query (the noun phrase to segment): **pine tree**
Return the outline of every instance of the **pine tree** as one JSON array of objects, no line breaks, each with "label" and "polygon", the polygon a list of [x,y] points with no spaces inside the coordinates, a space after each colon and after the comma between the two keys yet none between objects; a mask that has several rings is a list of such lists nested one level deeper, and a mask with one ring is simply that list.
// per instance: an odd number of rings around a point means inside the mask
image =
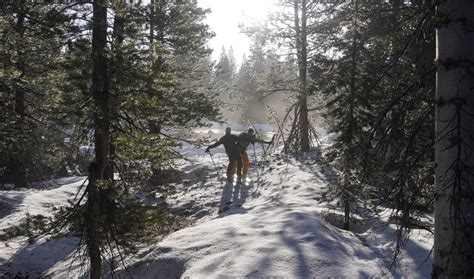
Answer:
[{"label": "pine tree", "polygon": [[[159,1],[153,28],[149,28],[150,18],[149,10],[146,6],[129,5],[116,1],[96,0],[92,3],[75,3],[71,5],[32,3],[25,1],[3,1],[0,5],[0,29],[2,38],[0,48],[1,133],[0,150],[2,157],[0,168],[2,182],[15,182],[19,187],[32,180],[55,176],[68,155],[67,164],[89,173],[85,194],[69,208],[62,210],[53,224],[55,232],[60,233],[66,229],[81,233],[87,245],[92,278],[100,278],[103,255],[136,251],[137,245],[154,240],[156,236],[166,234],[170,219],[162,208],[143,205],[133,194],[141,187],[150,185],[150,178],[157,166],[171,167],[173,161],[181,155],[176,151],[182,136],[181,131],[217,119],[218,111],[209,88],[212,67],[206,42],[212,35],[203,21],[206,11],[198,7],[196,1]],[[150,123],[155,123],[167,129],[152,130]]]},{"label": "pine tree", "polygon": [[294,19],[295,41],[298,65],[299,91],[298,97],[299,101],[298,110],[298,115],[299,133],[298,137],[299,141],[299,147],[301,151],[306,152],[310,150],[310,140],[309,135],[310,131],[308,115],[307,94],[308,86],[307,82],[308,58],[308,50],[307,52],[308,45],[307,41],[308,37],[307,32],[307,22],[308,12],[307,14],[308,5],[306,0],[301,0],[301,5],[299,5],[300,1],[294,0]]},{"label": "pine tree", "polygon": [[251,34],[252,42],[250,49],[250,55],[242,63],[239,73],[239,77],[238,90],[243,97],[243,100],[245,104],[243,109],[244,119],[248,121],[262,123],[266,122],[266,107],[264,98],[264,93],[268,86],[263,82],[268,69],[268,65],[267,54],[265,48],[267,38],[265,34],[259,30]]},{"label": "pine tree", "polygon": [[307,152],[317,141],[317,134],[314,128],[310,123],[308,100],[311,96],[312,80],[308,74],[309,62],[315,51],[309,47],[312,34],[309,30],[313,29],[318,20],[314,13],[317,2],[299,1],[280,1],[280,11],[272,15],[268,26],[259,27],[253,26],[244,30],[249,34],[255,34],[253,38],[254,44],[258,43],[260,38],[265,37],[263,47],[271,49],[271,46],[277,46],[274,51],[273,61],[278,63],[267,63],[271,67],[281,69],[285,74],[273,75],[273,85],[265,84],[265,88],[260,91],[264,98],[276,93],[291,93],[293,97],[286,114],[283,118],[283,127],[290,126],[288,135],[282,135],[285,140],[285,152]]},{"label": "pine tree", "polygon": [[223,46],[220,55],[216,65],[215,74],[215,83],[223,83],[223,88],[227,87],[228,89],[231,88],[235,75],[236,67],[235,62],[235,58],[233,55],[233,51],[231,47],[227,53]]},{"label": "pine tree", "polygon": [[50,86],[57,77],[57,67],[64,36],[68,29],[63,24],[68,20],[68,16],[54,7],[31,3],[23,1],[2,1],[0,5],[0,30],[2,39],[0,49],[0,69],[1,99],[0,103],[2,107],[0,126],[1,133],[0,146],[0,178],[2,182],[13,183],[18,187],[26,187],[29,182],[49,179],[56,176],[65,164],[65,157],[68,153],[68,146],[64,144],[65,130],[56,125],[50,111],[55,109],[56,103],[54,88]]},{"label": "pine tree", "polygon": [[109,75],[109,67],[106,55],[107,41],[107,9],[108,3],[104,0],[94,0],[93,5],[92,32],[92,54],[91,58],[92,64],[92,75],[91,94],[94,101],[93,121],[94,129],[94,160],[89,167],[89,182],[87,188],[87,211],[86,215],[87,223],[87,239],[88,251],[90,259],[90,277],[95,279],[101,277],[101,261],[100,242],[103,236],[100,233],[99,223],[101,202],[99,188],[103,185],[107,186],[111,179],[109,170],[110,166],[109,158],[110,138],[110,115],[111,105],[109,88],[110,84]]},{"label": "pine tree", "polygon": [[[364,6],[356,0],[333,15],[330,22],[323,23],[333,29],[332,46],[337,55],[330,57],[324,52],[316,58],[315,64],[311,71],[315,77],[315,81],[318,91],[326,96],[327,104],[327,116],[335,119],[331,126],[332,131],[340,133],[340,136],[333,145],[329,156],[332,160],[340,178],[340,183],[335,194],[341,198],[344,209],[344,229],[349,229],[351,208],[356,201],[360,200],[361,191],[357,176],[358,166],[363,162],[359,160],[361,155],[360,146],[363,137],[362,132],[363,122],[368,120],[364,112],[368,110],[367,99],[367,92],[364,92],[362,82],[366,81],[362,75],[364,65],[369,54],[369,50],[364,48],[368,38],[361,34],[367,30],[361,19]],[[342,35],[337,31],[347,29]]]},{"label": "pine tree", "polygon": [[[329,157],[335,164],[341,175],[341,185],[352,185],[338,188],[349,194],[351,202],[357,201],[371,205],[383,204],[395,208],[397,216],[403,220],[399,236],[409,232],[409,227],[415,224],[412,218],[418,216],[420,208],[428,210],[431,198],[430,179],[433,170],[431,149],[433,144],[432,129],[432,102],[430,96],[434,86],[432,58],[433,46],[432,27],[427,19],[433,14],[431,5],[407,6],[398,1],[369,5],[361,0],[347,6],[343,5],[328,9],[330,13],[314,31],[316,35],[326,42],[315,57],[311,70],[311,75],[315,81],[314,90],[324,95],[326,100],[326,118],[331,130],[341,134],[335,142]],[[346,214],[346,226],[349,221]],[[398,250],[403,241],[399,241]],[[389,197],[382,200],[378,197]]]}]

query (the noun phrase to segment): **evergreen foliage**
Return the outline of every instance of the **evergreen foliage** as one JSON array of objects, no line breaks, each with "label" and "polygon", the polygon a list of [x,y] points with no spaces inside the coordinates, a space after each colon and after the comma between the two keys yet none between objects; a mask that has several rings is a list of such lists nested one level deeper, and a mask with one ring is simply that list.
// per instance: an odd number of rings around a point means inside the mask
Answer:
[{"label": "evergreen foliage", "polygon": [[[416,218],[433,208],[433,180],[434,110],[435,71],[434,56],[434,5],[426,3],[405,3],[401,1],[370,3],[363,1],[351,1],[351,3],[320,4],[311,2],[306,4],[307,29],[306,33],[308,68],[307,91],[309,111],[323,116],[326,128],[337,136],[326,156],[327,161],[333,166],[339,179],[337,187],[330,189],[326,196],[330,199],[339,198],[345,213],[345,228],[349,229],[350,215],[362,205],[374,209],[380,204],[394,209],[394,213],[401,221],[400,236],[406,236],[410,229],[418,224]],[[302,9],[303,2],[281,1],[281,11],[271,15],[271,24],[266,33],[271,39],[270,45],[279,45],[279,60],[286,63],[287,78],[297,71],[297,45],[295,41],[295,27],[290,23],[293,19],[293,7]],[[291,128],[285,140],[289,143],[286,150],[298,150],[299,135]],[[289,112],[280,122],[284,126],[280,129],[283,134],[289,118],[291,127],[297,123],[297,113]],[[263,86],[260,90],[272,91],[283,87],[274,82]],[[286,82],[286,87],[292,92],[299,92],[297,83]],[[258,39],[254,37],[254,44],[258,43]],[[297,139],[292,141],[291,135]]]},{"label": "evergreen foliage", "polygon": [[28,182],[44,180],[57,176],[60,170],[64,168],[71,146],[65,143],[64,139],[68,137],[67,131],[56,123],[53,114],[56,102],[56,89],[49,86],[51,82],[57,80],[58,76],[62,44],[68,31],[66,23],[69,19],[68,15],[59,10],[48,6],[27,4],[26,1],[1,1],[0,6],[0,104],[1,108],[0,121],[0,183],[13,183],[18,187],[26,187]]},{"label": "evergreen foliage", "polygon": [[[332,131],[341,134],[333,145],[329,157],[340,174],[341,180],[341,195],[353,201],[370,201],[372,205],[383,204],[394,208],[408,227],[412,216],[419,214],[419,210],[432,210],[433,160],[432,150],[434,142],[433,126],[434,58],[434,28],[429,20],[433,14],[433,7],[429,6],[410,7],[398,3],[381,3],[377,5],[369,5],[362,1],[357,1],[347,6],[338,7],[322,25],[321,29],[330,48],[313,60],[312,75],[316,81],[314,90],[325,96],[327,110],[326,115]],[[333,36],[327,36],[327,30],[333,30]],[[328,51],[333,52],[331,56],[325,55]],[[343,30],[342,34],[336,30]]]},{"label": "evergreen foliage", "polygon": [[0,19],[1,42],[0,49],[1,64],[0,75],[2,113],[1,118],[1,182],[11,182],[24,187],[28,182],[55,176],[63,165],[77,174],[89,174],[89,178],[81,191],[81,197],[68,208],[64,208],[50,225],[53,232],[72,231],[81,235],[88,246],[88,253],[91,258],[91,277],[100,276],[101,255],[113,256],[117,251],[134,252],[139,245],[166,233],[176,218],[166,213],[166,208],[145,205],[135,196],[140,187],[159,184],[160,177],[150,180],[157,172],[172,169],[175,158],[181,158],[176,148],[188,128],[202,125],[219,117],[213,93],[209,91],[212,69],[208,59],[210,52],[205,43],[213,35],[203,21],[207,12],[196,5],[197,1],[160,1],[153,6],[131,5],[116,1],[94,1],[94,5],[80,2],[68,5],[36,3],[25,1],[2,1]]}]

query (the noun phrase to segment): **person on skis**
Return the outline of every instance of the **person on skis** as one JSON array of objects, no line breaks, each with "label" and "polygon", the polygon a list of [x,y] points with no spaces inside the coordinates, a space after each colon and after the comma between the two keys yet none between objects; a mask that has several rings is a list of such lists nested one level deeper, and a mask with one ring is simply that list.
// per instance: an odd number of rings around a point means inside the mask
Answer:
[{"label": "person on skis", "polygon": [[210,149],[217,147],[222,144],[224,145],[225,151],[228,157],[229,161],[226,174],[228,182],[231,182],[237,170],[238,170],[238,176],[240,177],[242,166],[242,162],[240,154],[240,148],[238,144],[238,139],[236,135],[231,134],[231,128],[227,127],[225,131],[225,135],[218,140],[218,141],[206,148],[205,152],[210,154]]},{"label": "person on skis", "polygon": [[240,154],[242,162],[242,177],[245,181],[246,176],[248,172],[250,161],[249,163],[249,158],[247,152],[247,147],[251,144],[260,143],[271,144],[274,142],[272,141],[268,141],[262,140],[257,138],[252,128],[248,128],[248,132],[244,132],[239,135],[238,138],[238,142],[240,149]]}]

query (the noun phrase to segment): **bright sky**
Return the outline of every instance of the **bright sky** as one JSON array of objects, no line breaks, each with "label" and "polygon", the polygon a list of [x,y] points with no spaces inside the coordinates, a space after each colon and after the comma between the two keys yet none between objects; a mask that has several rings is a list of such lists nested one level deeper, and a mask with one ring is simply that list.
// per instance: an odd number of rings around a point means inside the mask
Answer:
[{"label": "bright sky", "polygon": [[208,16],[206,22],[217,35],[210,41],[210,47],[214,50],[212,58],[217,60],[223,46],[228,50],[232,45],[237,63],[240,63],[243,55],[248,54],[250,41],[244,34],[241,34],[238,25],[242,23],[245,25],[254,22],[264,21],[273,4],[277,0],[198,0],[198,4],[202,7],[211,9],[211,13]]}]

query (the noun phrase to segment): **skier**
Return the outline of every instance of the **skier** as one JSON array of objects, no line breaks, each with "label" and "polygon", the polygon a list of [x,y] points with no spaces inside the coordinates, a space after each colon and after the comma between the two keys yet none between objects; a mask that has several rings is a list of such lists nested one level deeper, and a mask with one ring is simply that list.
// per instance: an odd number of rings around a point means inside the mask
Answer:
[{"label": "skier", "polygon": [[260,143],[271,144],[274,142],[272,141],[265,141],[257,138],[252,128],[248,128],[248,132],[241,133],[238,137],[238,143],[240,147],[240,153],[243,166],[242,167],[242,177],[244,181],[245,179],[249,168],[249,164],[250,164],[248,155],[246,151],[250,143],[255,144],[256,142]]},{"label": "skier", "polygon": [[205,152],[210,154],[210,149],[214,148],[222,144],[223,144],[227,155],[229,160],[229,164],[228,164],[226,176],[227,176],[227,182],[231,182],[235,173],[237,168],[238,174],[239,179],[240,177],[242,166],[242,162],[240,154],[240,149],[238,143],[238,139],[236,135],[231,134],[231,128],[227,127],[225,131],[225,135],[222,137],[215,143],[206,148]]}]

